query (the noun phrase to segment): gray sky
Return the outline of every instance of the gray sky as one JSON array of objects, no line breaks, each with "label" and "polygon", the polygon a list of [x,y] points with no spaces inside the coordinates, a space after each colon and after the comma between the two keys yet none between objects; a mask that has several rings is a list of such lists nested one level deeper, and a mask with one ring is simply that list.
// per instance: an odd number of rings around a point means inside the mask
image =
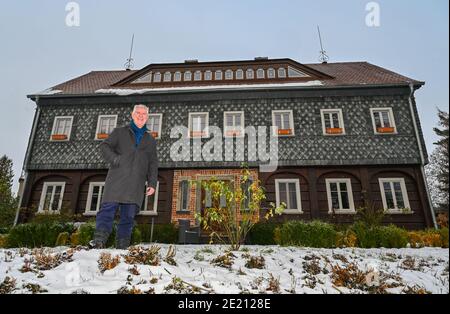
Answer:
[{"label": "gray sky", "polygon": [[34,114],[34,103],[26,98],[27,94],[39,91],[93,70],[105,70],[122,69],[129,52],[131,34],[135,34],[134,56],[136,69],[153,62],[181,62],[186,59],[198,59],[202,61],[251,59],[258,55],[276,58],[290,57],[302,63],[317,62],[319,49],[316,26],[320,25],[325,48],[332,62],[347,61],[367,61],[413,78],[426,81],[426,85],[416,93],[420,117],[429,154],[436,138],[432,130],[436,123],[436,107],[448,110],[449,98],[449,33],[448,0],[419,1],[415,0],[376,1],[380,8],[380,26],[370,28],[366,23],[366,6],[369,1],[355,0],[336,1],[332,0],[190,0],[140,1],[88,0],[76,1],[80,8],[80,27],[66,26],[66,5],[69,1],[42,0],[0,1],[0,120],[0,155],[7,154],[14,162],[16,190]]}]

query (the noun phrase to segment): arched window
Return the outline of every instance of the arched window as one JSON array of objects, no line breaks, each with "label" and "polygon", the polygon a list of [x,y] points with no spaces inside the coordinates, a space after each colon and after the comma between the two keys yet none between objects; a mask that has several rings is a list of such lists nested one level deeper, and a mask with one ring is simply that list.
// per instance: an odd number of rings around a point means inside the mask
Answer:
[{"label": "arched window", "polygon": [[171,80],[171,72],[165,72],[164,75],[164,82],[170,82]]},{"label": "arched window", "polygon": [[226,69],[225,75],[225,79],[228,80],[232,80],[233,78],[233,71],[229,69],[227,71]]},{"label": "arched window", "polygon": [[154,75],[154,77],[153,81],[156,82],[161,82],[161,74],[160,72],[156,72]]},{"label": "arched window", "polygon": [[236,79],[238,80],[242,80],[244,77],[244,73],[242,69],[239,69],[237,70],[235,76],[236,74]]},{"label": "arched window", "polygon": [[267,74],[268,78],[275,78],[275,70],[273,68],[269,68],[267,71]]},{"label": "arched window", "polygon": [[265,78],[265,74],[264,69],[260,68],[257,70],[257,79],[263,79]]},{"label": "arched window", "polygon": [[278,77],[281,78],[286,78],[286,69],[284,68],[279,68],[278,71]]},{"label": "arched window", "polygon": [[215,80],[222,80],[222,74],[223,74],[221,70],[217,70],[215,73]]},{"label": "arched window", "polygon": [[254,70],[252,69],[247,69],[246,72],[246,78],[249,79],[254,79]]},{"label": "arched window", "polygon": [[181,73],[182,72],[178,71],[176,73],[175,71],[174,77],[174,81],[181,81]]},{"label": "arched window", "polygon": [[207,80],[212,80],[212,72],[210,70],[206,70],[208,71],[205,71],[204,75],[204,79]]},{"label": "arched window", "polygon": [[201,79],[202,74],[201,71],[197,70],[199,71],[195,71],[194,76],[194,80],[196,81],[200,81]]},{"label": "arched window", "polygon": [[192,79],[192,73],[189,71],[188,71],[184,73],[184,81],[191,81]]}]

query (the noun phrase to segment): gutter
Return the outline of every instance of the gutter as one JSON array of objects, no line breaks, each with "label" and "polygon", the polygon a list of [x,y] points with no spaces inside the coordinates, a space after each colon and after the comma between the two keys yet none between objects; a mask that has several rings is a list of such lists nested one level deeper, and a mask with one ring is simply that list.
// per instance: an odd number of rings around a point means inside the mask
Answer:
[{"label": "gutter", "polygon": [[420,168],[423,180],[424,185],[426,190],[427,198],[431,213],[433,224],[435,229],[438,228],[435,215],[434,208],[431,200],[431,196],[426,178],[426,175],[424,170],[425,162],[424,154],[421,141],[418,127],[416,122],[416,118],[414,112],[413,104],[414,92],[415,91],[414,86],[411,82],[409,85],[410,89],[410,95],[408,99],[409,101],[410,111],[413,123],[416,138],[418,146],[421,161]]},{"label": "gutter", "polygon": [[17,208],[13,226],[16,226],[18,221],[21,205],[22,207],[23,196],[25,189],[28,183],[28,174],[26,170],[30,157],[31,153],[31,149],[34,141],[37,125],[40,115],[40,108],[38,104],[39,100],[39,96],[33,99],[36,103],[36,108],[31,132],[29,138],[28,144],[22,168],[21,178],[24,178],[23,184],[23,188],[19,196],[19,200]]}]

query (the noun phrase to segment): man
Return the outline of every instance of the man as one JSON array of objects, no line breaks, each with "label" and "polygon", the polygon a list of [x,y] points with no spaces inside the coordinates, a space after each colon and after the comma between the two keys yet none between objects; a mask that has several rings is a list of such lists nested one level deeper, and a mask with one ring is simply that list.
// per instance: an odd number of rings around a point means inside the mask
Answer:
[{"label": "man", "polygon": [[[101,207],[96,218],[96,228],[93,239],[89,245],[94,248],[104,248],[107,241],[112,231],[113,223],[116,210],[120,207],[120,221],[118,225],[116,240],[116,248],[125,250],[130,244],[132,231],[134,224],[134,218],[143,202],[144,194],[151,195],[155,193],[157,181],[158,164],[156,146],[156,141],[147,130],[146,126],[149,110],[146,105],[135,105],[131,115],[132,119],[129,125],[122,127],[115,128],[106,140],[99,145],[105,159],[110,165],[105,184]],[[146,180],[149,188],[145,189]]]}]

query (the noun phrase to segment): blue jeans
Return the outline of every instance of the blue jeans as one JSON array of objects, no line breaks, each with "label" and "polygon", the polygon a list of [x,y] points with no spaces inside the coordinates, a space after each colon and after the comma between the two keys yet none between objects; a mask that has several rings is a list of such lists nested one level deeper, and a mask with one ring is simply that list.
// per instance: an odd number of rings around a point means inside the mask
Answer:
[{"label": "blue jeans", "polygon": [[134,218],[137,211],[137,204],[129,204],[110,202],[106,202],[101,204],[101,208],[97,214],[96,221],[96,229],[104,231],[111,235],[112,230],[114,218],[117,208],[120,207],[120,219],[117,230],[117,239],[122,239],[131,238],[132,230],[134,226]]}]

